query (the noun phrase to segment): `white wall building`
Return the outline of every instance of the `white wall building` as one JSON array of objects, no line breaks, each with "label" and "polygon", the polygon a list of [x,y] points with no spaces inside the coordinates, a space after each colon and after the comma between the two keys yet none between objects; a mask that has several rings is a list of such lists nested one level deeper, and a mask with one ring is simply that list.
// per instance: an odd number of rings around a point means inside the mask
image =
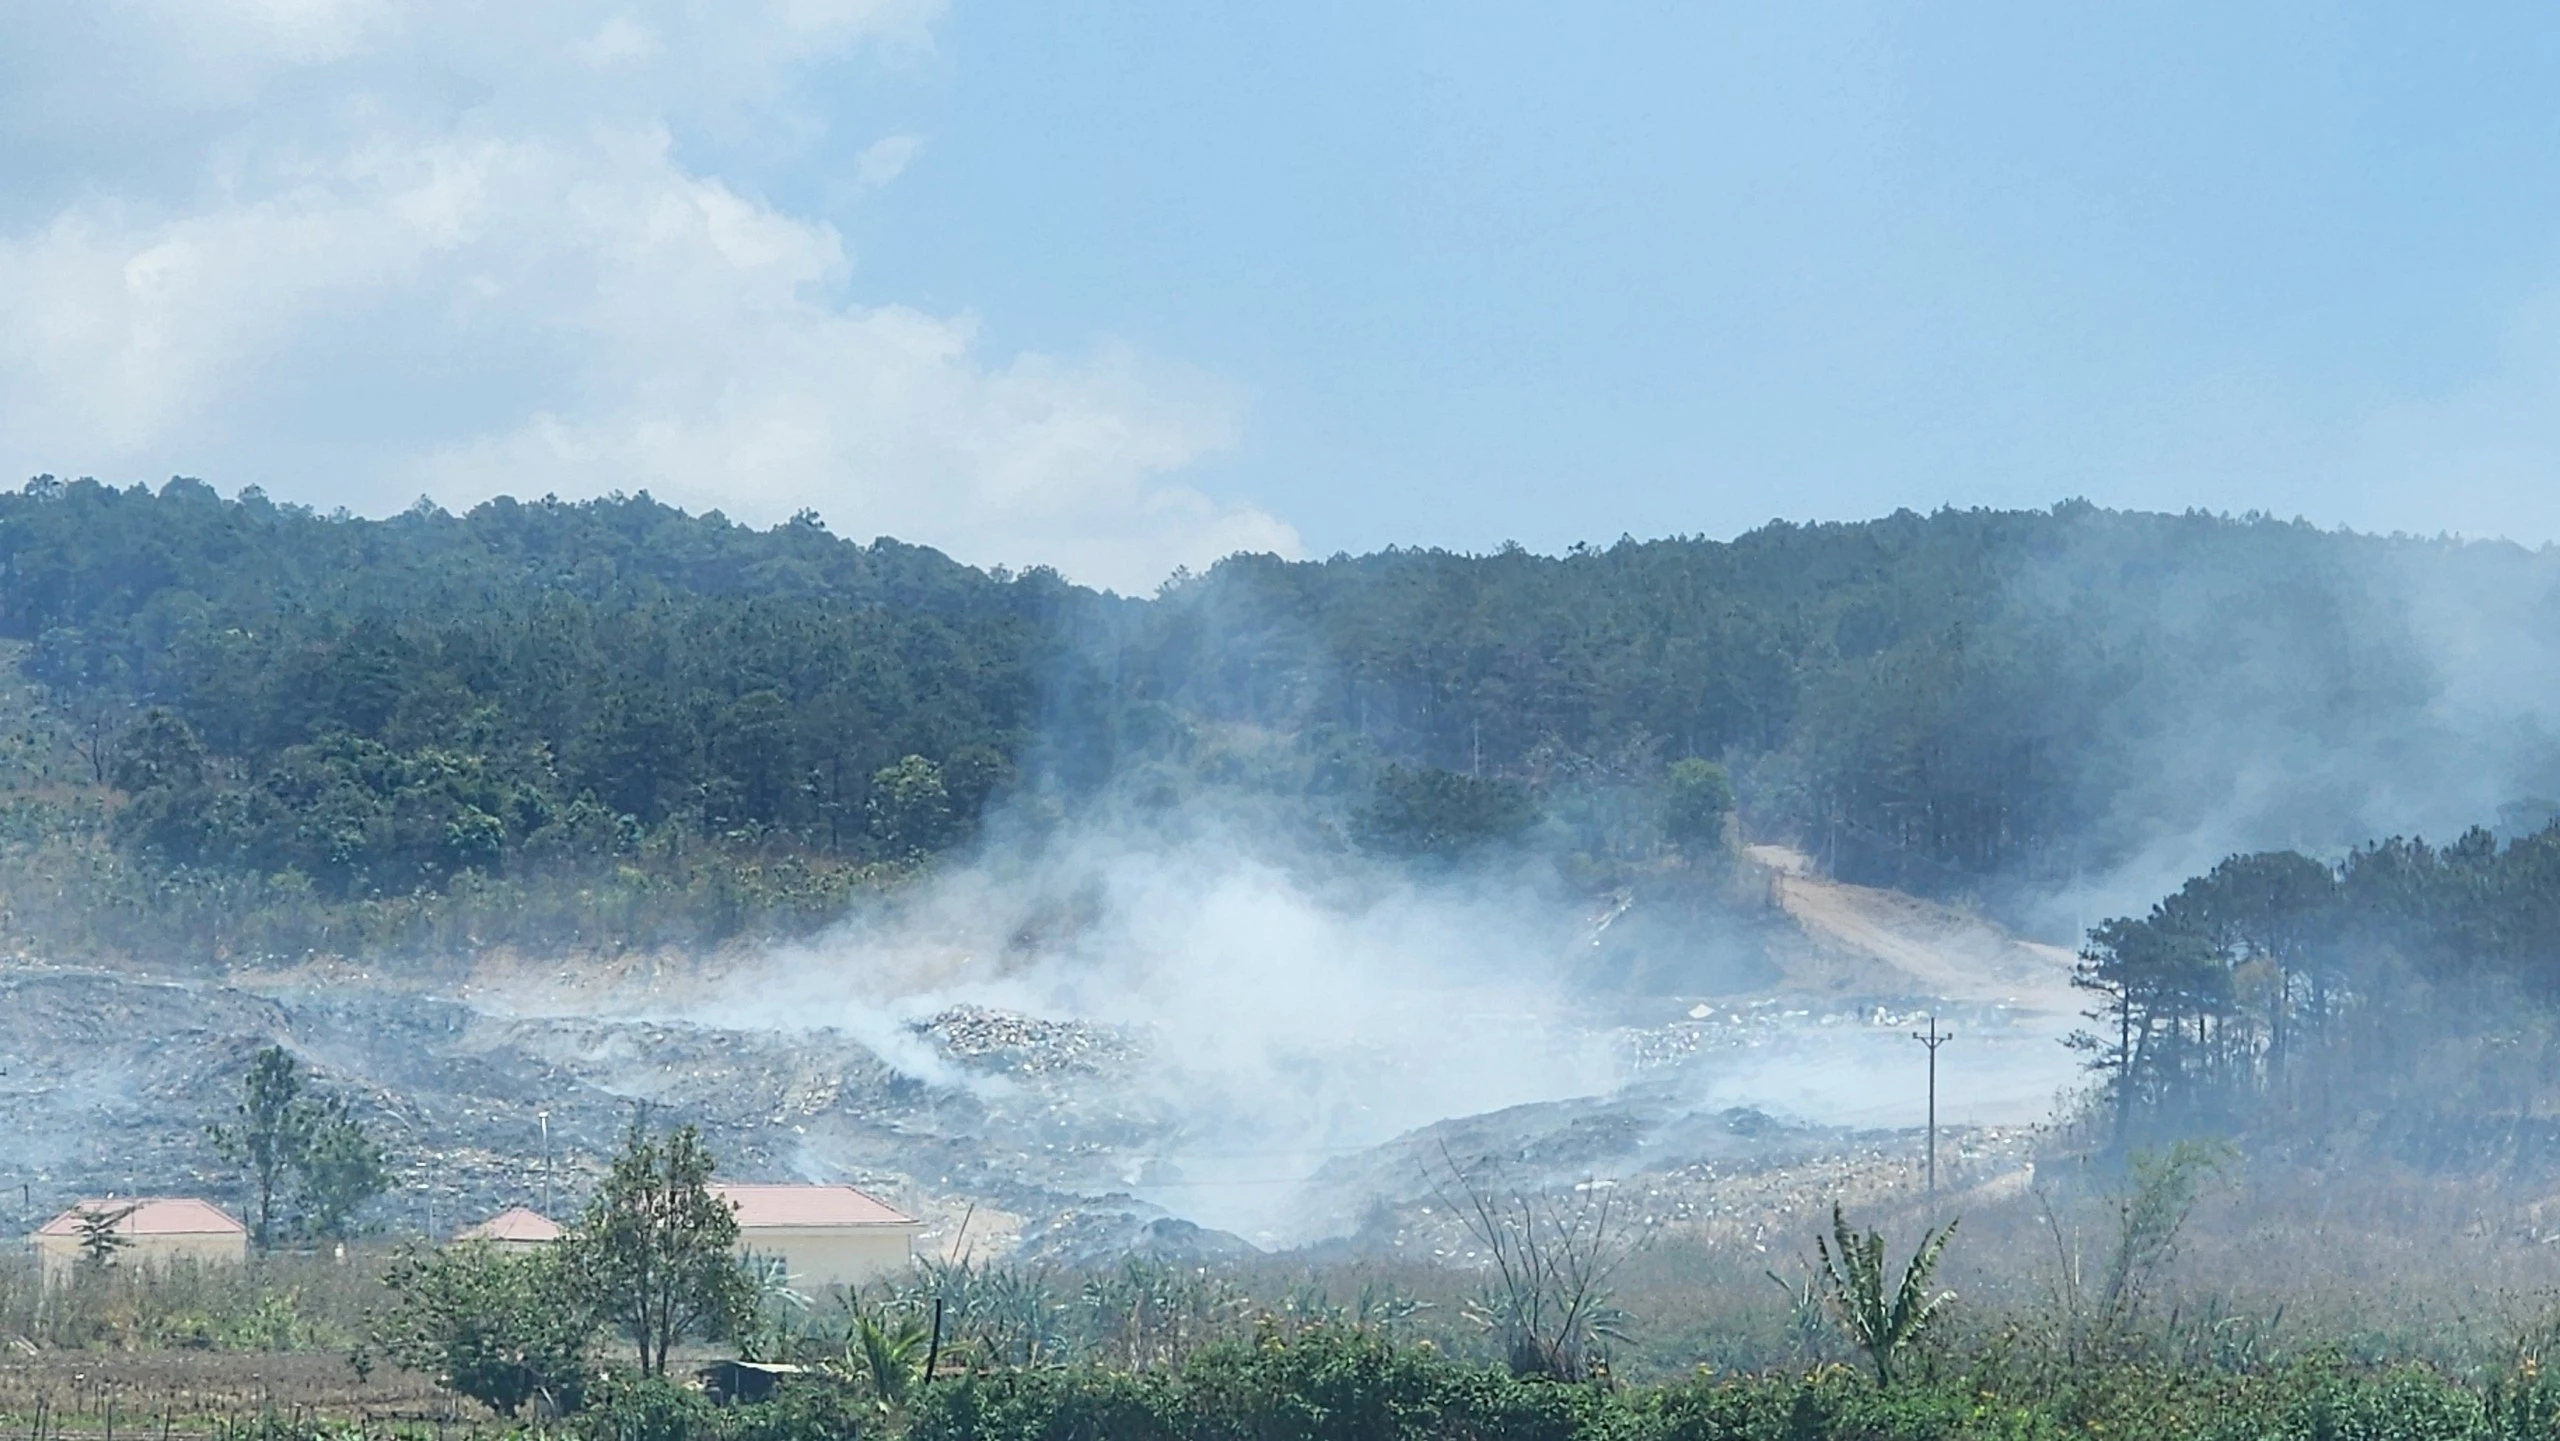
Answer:
[{"label": "white wall building", "polygon": [[762,1185],[714,1184],[712,1193],[732,1204],[739,1223],[741,1249],[751,1256],[779,1258],[794,1289],[812,1295],[832,1286],[855,1286],[905,1271],[912,1263],[912,1244],[922,1224],[875,1197],[848,1185]]}]

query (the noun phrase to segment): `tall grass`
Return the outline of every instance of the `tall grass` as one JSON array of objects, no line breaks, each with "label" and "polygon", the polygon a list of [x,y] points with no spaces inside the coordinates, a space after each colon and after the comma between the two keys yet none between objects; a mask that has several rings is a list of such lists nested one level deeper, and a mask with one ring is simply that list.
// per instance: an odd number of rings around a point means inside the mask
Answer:
[{"label": "tall grass", "polygon": [[98,1269],[82,1266],[48,1284],[31,1256],[0,1258],[0,1334],[43,1350],[284,1352],[347,1351],[363,1338],[367,1314],[384,1300],[379,1257],[359,1251],[342,1260],[294,1256],[258,1258],[246,1264],[208,1264],[189,1260],[145,1265],[131,1262]]}]

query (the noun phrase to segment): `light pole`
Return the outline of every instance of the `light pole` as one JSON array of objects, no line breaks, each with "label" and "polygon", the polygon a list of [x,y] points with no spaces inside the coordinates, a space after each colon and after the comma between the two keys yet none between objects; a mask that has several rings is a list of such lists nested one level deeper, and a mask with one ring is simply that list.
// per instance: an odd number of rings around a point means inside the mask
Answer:
[{"label": "light pole", "polygon": [[1936,1184],[1936,1100],[1937,1052],[1940,1046],[1955,1037],[1952,1031],[1941,1033],[1934,1012],[1928,1017],[1928,1032],[1912,1032],[1912,1038],[1921,1042],[1928,1051],[1926,1169],[1928,1197],[1934,1199]]}]

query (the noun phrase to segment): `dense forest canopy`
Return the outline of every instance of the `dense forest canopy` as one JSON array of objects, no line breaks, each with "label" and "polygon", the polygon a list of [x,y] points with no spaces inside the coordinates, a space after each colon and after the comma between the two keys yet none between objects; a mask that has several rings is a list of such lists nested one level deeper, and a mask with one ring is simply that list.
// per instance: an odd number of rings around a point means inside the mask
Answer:
[{"label": "dense forest canopy", "polygon": [[[96,913],[201,907],[200,937],[243,915],[294,912],[300,930],[237,935],[223,946],[296,945],[364,910],[479,932],[504,911],[598,943],[710,937],[823,916],[866,878],[967,841],[993,806],[1057,816],[1108,789],[1174,797],[1222,788],[1284,795],[1338,842],[1435,862],[1482,844],[1549,845],[1592,882],[1701,843],[1700,795],[1737,806],[1750,833],[1801,842],[1843,876],[1995,900],[2146,864],[2171,879],[2223,850],[2285,844],[2334,853],[2355,839],[2560,794],[2560,762],[2526,675],[2560,637],[2560,558],[2510,547],[2365,538],[2261,519],[2119,514],[2076,503],[2041,512],[1953,511],[1538,554],[1402,550],[1304,563],[1241,555],[1141,600],[1091,592],[1046,571],[983,573],[916,545],[841,540],[809,513],[764,531],[634,498],[489,502],[457,516],[425,504],[385,521],[332,516],[179,478],[155,490],[42,478],[0,499],[0,624],[25,701],[6,830],[24,897],[52,895]],[[455,892],[490,898],[472,921],[451,921]]]},{"label": "dense forest canopy", "polygon": [[[1135,683],[1190,715],[1349,735],[1407,763],[1516,776],[1540,791],[1616,776],[1649,778],[1678,757],[1716,758],[1734,769],[1756,830],[1803,839],[1847,876],[1948,893],[2000,882],[2048,885],[2125,865],[2155,845],[2206,831],[2196,855],[2272,840],[2334,848],[2409,824],[2464,820],[2560,785],[2541,696],[2476,696],[2472,713],[2451,714],[2448,697],[2481,673],[2542,660],[2560,634],[2560,557],[2503,547],[2374,540],[2263,520],[2119,514],[2068,504],[2048,513],[1942,512],[1847,525],[1771,525],[1727,543],[1674,539],[1540,556],[1396,552],[1303,565],[1241,556],[1178,591],[1149,618]],[[2464,592],[2476,586],[2507,597],[2505,615],[2473,615]],[[2445,630],[2492,649],[2456,656]]]}]

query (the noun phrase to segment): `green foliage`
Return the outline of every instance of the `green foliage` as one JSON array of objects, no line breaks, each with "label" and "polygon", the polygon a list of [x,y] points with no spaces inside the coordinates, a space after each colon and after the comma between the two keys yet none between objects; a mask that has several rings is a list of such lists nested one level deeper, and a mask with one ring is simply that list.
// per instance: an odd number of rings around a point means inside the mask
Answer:
[{"label": "green foliage", "polygon": [[1415,1441],[1448,1436],[1567,1441],[1600,1412],[1601,1391],[1514,1379],[1506,1373],[1454,1365],[1423,1349],[1397,1347],[1372,1334],[1336,1327],[1209,1347],[1177,1371],[1005,1371],[975,1374],[934,1388],[920,1401],[909,1434],[916,1441],[1066,1441],[1071,1438],[1153,1441],[1158,1438],[1255,1438],[1259,1441]]},{"label": "green foliage", "polygon": [[349,1111],[343,1098],[325,1097],[315,1104],[316,1113],[298,1167],[302,1234],[319,1240],[342,1240],[353,1234],[355,1213],[364,1205],[388,1191],[390,1182],[385,1153]]},{"label": "green foliage", "polygon": [[2248,1441],[2278,1437],[2283,1441],[2470,1441],[2500,1436],[2480,1398],[2445,1383],[2441,1377],[2419,1368],[2395,1368],[2374,1372],[2357,1371],[2326,1360],[2317,1360],[2265,1377],[2240,1378],[2197,1434],[2204,1441]]},{"label": "green foliage", "polygon": [[1665,836],[1681,853],[1695,857],[1722,854],[1727,844],[1726,829],[1735,806],[1731,779],[1721,766],[1694,758],[1672,763],[1665,776],[1663,825]]},{"label": "green foliage", "polygon": [[130,1239],[119,1229],[139,1208],[138,1203],[119,1207],[84,1208],[77,1215],[77,1249],[83,1265],[92,1270],[102,1270],[114,1264],[117,1254],[131,1245]]},{"label": "green foliage", "polygon": [[576,1433],[588,1441],[720,1441],[726,1430],[722,1413],[702,1391],[678,1384],[661,1375],[645,1373],[635,1376],[610,1373],[595,1385],[588,1407],[576,1417]]},{"label": "green foliage", "polygon": [[1817,1273],[1810,1263],[1805,1263],[1800,1280],[1790,1282],[1773,1270],[1764,1271],[1764,1276],[1779,1289],[1786,1302],[1786,1330],[1793,1359],[1800,1364],[1807,1364],[1817,1355],[1826,1327],[1826,1312],[1830,1304],[1825,1288],[1825,1273]]},{"label": "green foliage", "polygon": [[252,1196],[251,1234],[255,1245],[265,1250],[276,1238],[277,1204],[287,1174],[308,1145],[312,1116],[298,1062],[281,1047],[267,1047],[253,1057],[231,1124],[212,1126],[208,1135],[224,1159],[247,1169]]},{"label": "green foliage", "polygon": [[254,1304],[233,1319],[223,1340],[228,1349],[257,1352],[288,1352],[308,1349],[315,1339],[312,1326],[301,1311],[296,1294],[290,1291],[269,1291],[260,1295]]},{"label": "green foliage", "polygon": [[1088,1369],[1058,1370],[1044,1369],[977,1373],[931,1389],[921,1401],[907,1434],[912,1441],[1126,1441],[1150,1441],[1181,1436],[1176,1389],[1162,1376]]},{"label": "green foliage", "polygon": [[754,1280],[735,1253],[740,1230],[731,1207],[708,1190],[715,1162],[691,1125],[659,1137],[635,1117],[622,1150],[589,1205],[573,1238],[558,1244],[596,1313],[634,1343],[643,1377],[663,1377],[674,1346],[690,1337],[725,1338],[752,1318],[758,1294]]},{"label": "green foliage", "polygon": [[873,776],[869,814],[871,831],[893,855],[923,854],[939,849],[950,840],[954,825],[950,796],[940,767],[923,756],[909,755]]},{"label": "green foliage", "polygon": [[876,1418],[851,1389],[822,1378],[788,1377],[767,1401],[732,1409],[724,1419],[724,1441],[854,1441],[865,1434],[886,1434],[873,1424]]},{"label": "green foliage", "polygon": [[2180,1140],[2164,1150],[2139,1152],[2130,1161],[2128,1183],[2117,1200],[2117,1234],[2098,1301],[2101,1325],[2112,1333],[2130,1325],[2146,1297],[2150,1281],[2171,1259],[2178,1237],[2203,1185],[2226,1162],[2226,1149],[2194,1140]]},{"label": "green foliage", "polygon": [[1355,817],[1355,829],[1364,846],[1398,856],[1457,857],[1493,842],[1518,838],[1537,818],[1536,808],[1522,786],[1506,780],[1483,780],[1452,771],[1389,766],[1378,775],[1369,805]]},{"label": "green foliage", "polygon": [[1953,1293],[1931,1291],[1932,1276],[1956,1223],[1926,1231],[1897,1284],[1888,1286],[1884,1238],[1872,1229],[1862,1236],[1851,1229],[1836,1202],[1830,1241],[1816,1236],[1817,1250],[1835,1316],[1854,1344],[1870,1358],[1879,1388],[1891,1385],[1895,1362],[1923,1333]]},{"label": "green foliage", "polygon": [[399,1300],[375,1325],[373,1343],[400,1365],[434,1377],[439,1384],[512,1417],[528,1402],[544,1398],[557,1413],[576,1409],[583,1399],[588,1345],[598,1326],[587,1296],[555,1247],[513,1256],[484,1245],[468,1244],[440,1251],[406,1250],[394,1259],[384,1278]]},{"label": "green foliage", "polygon": [[1130,1373],[1088,1368],[979,1373],[936,1388],[919,1404],[908,1436],[917,1441],[1423,1441],[1453,1437],[1559,1441],[2058,1441],[2067,1436],[2185,1437],[2190,1441],[2523,1441],[2549,1412],[2538,1377],[2519,1377],[2481,1393],[2417,1368],[2361,1369],[2316,1361],[2249,1376],[2188,1376],[2126,1367],[2024,1374],[1991,1362],[1883,1390],[1836,1366],[1801,1375],[1702,1376],[1675,1386],[1627,1389],[1563,1385],[1455,1363],[1423,1348],[1396,1347],[1359,1331],[1319,1330],[1212,1348],[1177,1372]]},{"label": "green foliage", "polygon": [[852,1441],[871,1432],[865,1408],[846,1388],[814,1378],[791,1378],[768,1401],[728,1406],[715,1405],[700,1390],[660,1377],[610,1373],[597,1383],[587,1408],[569,1419],[568,1434],[590,1441]]},{"label": "green foliage", "polygon": [[1514,1374],[1575,1382],[1606,1372],[1605,1343],[1620,1338],[1610,1282],[1637,1242],[1616,1206],[1614,1186],[1588,1186],[1563,1194],[1507,1189],[1493,1172],[1466,1173],[1444,1154],[1461,1195],[1441,1197],[1492,1262],[1494,1278],[1468,1311],[1494,1338]]},{"label": "green foliage", "polygon": [[284,1254],[270,1255],[251,1267],[156,1256],[149,1265],[131,1265],[131,1253],[120,1250],[114,1265],[74,1267],[74,1285],[47,1284],[45,1268],[31,1262],[20,1268],[0,1265],[0,1329],[49,1351],[265,1353],[344,1349],[358,1343],[382,1298],[373,1267]]},{"label": "green foliage", "polygon": [[[2071,1360],[2119,1357],[2134,1346],[2137,1322],[2156,1282],[2175,1255],[2178,1239],[2205,1185],[2237,1157],[2226,1143],[2182,1139],[2164,1148],[2136,1150],[2120,1176],[2097,1196],[2108,1230],[2104,1259],[2095,1278],[2087,1275],[2079,1225],[2068,1220],[2051,1193],[2040,1194],[2059,1255],[2056,1286],[2064,1351]],[[2226,1346],[2236,1338],[2225,1332],[2215,1343]]]},{"label": "green foliage", "polygon": [[912,1312],[893,1317],[870,1313],[856,1315],[845,1346],[844,1366],[847,1373],[860,1378],[872,1398],[885,1408],[903,1408],[921,1380],[931,1341],[929,1322],[921,1315]]},{"label": "green foliage", "polygon": [[[0,810],[11,924],[48,945],[206,958],[505,944],[684,945],[819,926],[880,873],[968,840],[992,797],[1028,790],[1051,815],[1120,777],[1141,797],[1175,797],[1202,783],[1281,793],[1389,855],[1442,857],[1544,826],[1596,885],[1668,845],[1711,852],[1735,809],[1760,833],[1796,836],[1843,878],[1970,895],[2100,873],[2184,822],[2252,759],[2207,749],[2171,779],[2150,762],[2198,715],[2280,718],[2283,732],[2405,768],[2431,756],[2435,663],[2376,576],[2496,567],[2519,594],[2549,582],[2551,559],[2340,536],[2261,520],[2115,514],[2075,503],[2044,512],[1907,512],[1856,525],[1772,525],[1733,540],[1628,541],[1553,557],[1402,550],[1302,564],[1239,555],[1144,602],[1083,592],[1045,571],[985,574],[896,541],[850,544],[806,515],[761,532],[638,497],[344,519],[177,480],[157,491],[42,478],[0,500],[0,638],[42,706],[43,754],[0,752],[44,778]],[[2276,928],[2233,1005],[2320,988],[2315,957]],[[2346,839],[2354,805],[2306,794],[2302,833]],[[2560,762],[2532,757],[2516,784],[2552,793]],[[2523,937],[2480,934],[2493,951],[2522,953]]]},{"label": "green foliage", "polygon": [[2316,1145],[2337,1126],[2378,1127],[2382,1141],[2441,1161],[2490,1159],[2515,1120],[2531,1114],[2526,1077],[2560,1041],[2547,1031],[2548,1003],[2560,997],[2560,905],[2560,826],[2504,842],[2477,827],[2443,847],[2401,837],[2357,847],[2333,868],[2289,851],[2232,856],[2137,916],[2111,918],[2090,929],[2074,982],[2093,997],[2092,1027],[2073,1038],[2104,1082],[2100,1097],[2118,1155],[2187,1133],[2241,1133],[2255,1146]]},{"label": "green foliage", "polygon": [[1065,1360],[1080,1351],[1079,1321],[1090,1319],[1090,1312],[1080,1316],[1074,1299],[1050,1271],[1003,1264],[921,1258],[919,1284],[912,1297],[918,1309],[929,1309],[934,1298],[943,1302],[946,1347],[955,1354],[968,1350],[984,1365],[1035,1368]]},{"label": "green foliage", "polygon": [[[226,504],[190,481],[152,493],[46,480],[0,500],[0,635],[23,640],[22,667],[75,732],[85,765],[126,797],[108,831],[121,856],[166,875],[208,870],[228,879],[298,877],[324,908],[446,890],[467,876],[516,877],[574,889],[630,865],[681,883],[684,852],[708,846],[745,865],[769,850],[843,866],[950,844],[1011,777],[1035,708],[1033,673],[1054,668],[1052,614],[1081,596],[1044,571],[997,579],[897,542],[850,546],[807,518],[762,533],[640,499],[581,504],[490,502],[463,518],[422,510],[385,522],[325,518],[252,495]],[[944,808],[891,805],[890,835],[874,840],[871,781],[913,756],[939,772]]]},{"label": "green foliage", "polygon": [[298,1061],[280,1046],[270,1046],[254,1054],[231,1122],[209,1127],[209,1138],[222,1158],[245,1169],[250,1192],[252,1239],[264,1251],[285,1234],[283,1206],[289,1200],[294,1208],[290,1231],[311,1239],[338,1240],[351,1234],[357,1209],[386,1192],[390,1183],[383,1153],[340,1097],[311,1094]]}]

